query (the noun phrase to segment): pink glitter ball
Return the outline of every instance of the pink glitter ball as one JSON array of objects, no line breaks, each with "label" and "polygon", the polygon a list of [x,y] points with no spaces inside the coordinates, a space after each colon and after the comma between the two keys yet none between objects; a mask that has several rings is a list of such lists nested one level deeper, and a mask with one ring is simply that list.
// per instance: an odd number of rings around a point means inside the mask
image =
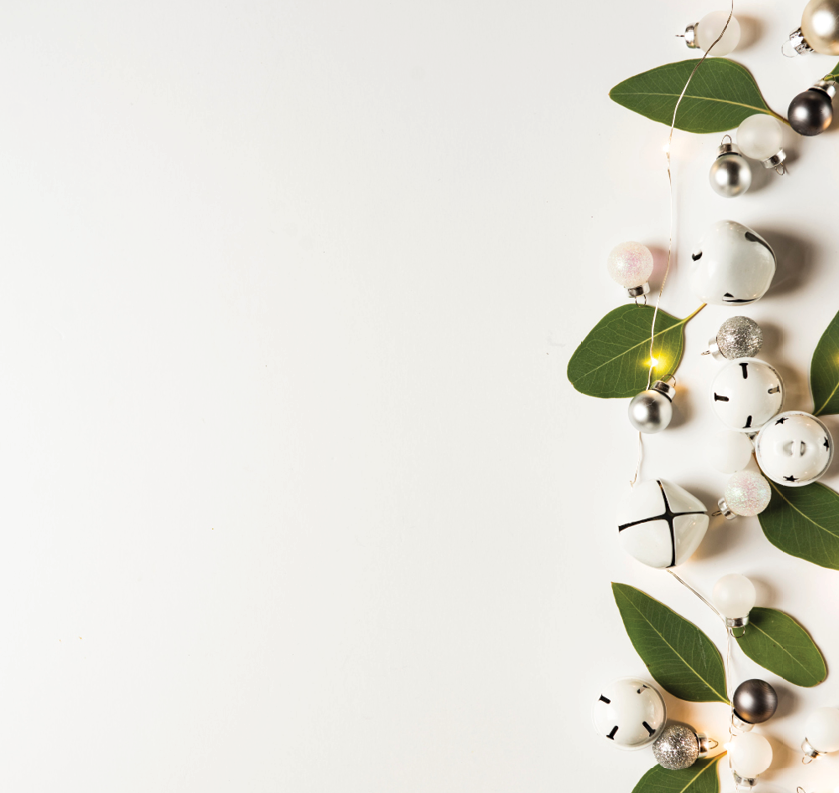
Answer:
[{"label": "pink glitter ball", "polygon": [[732,475],[729,479],[724,494],[725,501],[730,510],[739,516],[755,516],[765,510],[771,500],[771,489],[767,480],[759,473],[752,471],[742,471]]},{"label": "pink glitter ball", "polygon": [[607,267],[610,277],[620,285],[628,289],[641,286],[648,281],[653,269],[653,258],[649,249],[640,243],[629,241],[617,245],[610,253],[607,259]]}]

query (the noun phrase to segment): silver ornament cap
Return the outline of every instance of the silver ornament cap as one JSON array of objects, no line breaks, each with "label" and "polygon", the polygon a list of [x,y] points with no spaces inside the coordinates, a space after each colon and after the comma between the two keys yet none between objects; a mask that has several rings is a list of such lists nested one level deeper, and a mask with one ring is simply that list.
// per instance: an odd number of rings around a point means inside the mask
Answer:
[{"label": "silver ornament cap", "polygon": [[717,156],[711,166],[709,173],[709,181],[712,188],[717,194],[726,197],[736,197],[746,192],[752,184],[752,174],[750,165],[731,141],[730,136],[726,135],[718,150]]},{"label": "silver ornament cap", "polygon": [[664,768],[668,770],[681,770],[691,767],[699,757],[704,756],[709,751],[708,738],[703,734],[698,734],[688,726],[682,724],[670,723],[653,745],[653,753],[657,762]]},{"label": "silver ornament cap", "polygon": [[[786,55],[785,48],[788,43],[798,55],[805,55],[814,52],[813,48],[809,45],[804,36],[800,27],[789,34],[788,40],[782,46],[782,53]],[[786,56],[789,57],[795,57],[793,56]]]}]

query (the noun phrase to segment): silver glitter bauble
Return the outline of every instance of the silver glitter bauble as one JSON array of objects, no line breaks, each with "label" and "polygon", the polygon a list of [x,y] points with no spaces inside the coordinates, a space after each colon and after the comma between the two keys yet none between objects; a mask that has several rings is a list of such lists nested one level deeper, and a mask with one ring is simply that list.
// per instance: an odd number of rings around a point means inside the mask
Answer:
[{"label": "silver glitter bauble", "polygon": [[668,426],[672,418],[672,399],[676,389],[662,381],[656,381],[651,388],[635,396],[630,403],[628,413],[630,422],[637,431],[648,434],[660,432]]},{"label": "silver glitter bauble", "polygon": [[744,316],[736,316],[728,319],[721,325],[714,339],[709,342],[709,352],[718,358],[722,357],[729,360],[752,357],[756,355],[762,347],[763,335],[760,326],[753,320]]},{"label": "silver glitter bauble", "polygon": [[712,189],[718,194],[724,197],[736,197],[746,192],[750,187],[752,180],[752,172],[748,162],[731,143],[724,142],[719,148],[717,157],[710,168],[709,179]]},{"label": "silver glitter bauble", "polygon": [[653,745],[653,751],[656,761],[664,768],[670,770],[680,770],[692,766],[700,755],[700,741],[696,733],[689,727],[679,724],[669,724]]}]

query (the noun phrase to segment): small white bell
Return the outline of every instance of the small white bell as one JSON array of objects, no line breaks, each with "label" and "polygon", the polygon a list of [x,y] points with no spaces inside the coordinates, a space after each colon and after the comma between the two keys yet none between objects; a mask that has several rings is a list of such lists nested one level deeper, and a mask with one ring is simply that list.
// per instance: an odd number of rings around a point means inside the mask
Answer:
[{"label": "small white bell", "polygon": [[651,745],[659,736],[666,725],[666,708],[663,698],[657,689],[637,678],[626,678],[617,681],[602,689],[593,706],[592,716],[597,732],[621,749],[638,749]]},{"label": "small white bell", "polygon": [[787,487],[801,487],[816,481],[826,473],[832,460],[833,444],[831,435],[824,423],[814,416],[800,411],[786,411],[765,425],[755,440],[755,450],[758,463],[765,475],[774,482]]},{"label": "small white bell", "polygon": [[730,429],[742,432],[755,433],[782,409],[784,398],[784,388],[782,379],[776,370],[768,364],[755,358],[744,358],[731,361],[720,370],[712,382],[710,393],[711,406],[718,418]]}]

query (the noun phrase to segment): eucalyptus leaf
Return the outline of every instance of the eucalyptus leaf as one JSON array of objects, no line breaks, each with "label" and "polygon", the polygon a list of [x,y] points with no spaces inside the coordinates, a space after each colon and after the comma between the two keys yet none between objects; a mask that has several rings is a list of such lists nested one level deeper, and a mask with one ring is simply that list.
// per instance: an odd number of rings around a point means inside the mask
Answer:
[{"label": "eucalyptus leaf", "polygon": [[632,793],[719,793],[719,779],[717,771],[717,764],[723,755],[718,755],[712,758],[698,760],[689,768],[676,771],[667,770],[660,766],[656,766],[647,771],[634,788]]},{"label": "eucalyptus leaf", "polygon": [[[764,113],[784,121],[767,106],[753,77],[742,65],[724,58],[708,58],[697,69],[679,106],[676,122],[677,129],[695,133],[711,133],[732,130],[746,118],[757,113]],[[631,110],[670,127],[677,101],[697,63],[696,58],[661,66],[631,77],[615,86],[610,92],[610,98]]]},{"label": "eucalyptus leaf", "polygon": [[814,404],[814,415],[832,414],[839,413],[839,312],[833,318],[819,340],[813,355],[810,370],[810,381]]},{"label": "eucalyptus leaf", "polygon": [[[601,398],[622,398],[633,397],[646,388],[650,362],[650,339],[654,310],[651,306],[623,305],[605,315],[589,333],[571,357],[567,370],[568,379],[578,392]],[[653,379],[660,379],[675,372],[681,359],[684,346],[684,326],[698,311],[681,320],[659,309],[656,319],[654,354],[657,362],[653,371]]]},{"label": "eucalyptus leaf", "polygon": [[745,635],[738,639],[739,645],[746,655],[758,664],[791,683],[805,687],[812,687],[822,682],[827,677],[827,670],[823,656],[809,635],[800,624],[784,612],[772,608],[754,607],[750,613]]},{"label": "eucalyptus leaf", "polygon": [[823,567],[839,570],[839,494],[823,485],[815,483],[802,487],[793,488],[781,487],[771,481],[772,495],[770,504],[758,517],[765,536],[771,543],[784,552]]},{"label": "eucalyptus leaf", "polygon": [[716,647],[700,629],[642,591],[626,584],[612,583],[613,593],[630,640],[656,681],[671,694],[684,700],[695,702],[718,701],[728,703],[725,672],[722,659]]},{"label": "eucalyptus leaf", "polygon": [[832,69],[832,70],[829,74],[825,75],[823,79],[826,81],[834,81],[839,80],[839,63]]}]

